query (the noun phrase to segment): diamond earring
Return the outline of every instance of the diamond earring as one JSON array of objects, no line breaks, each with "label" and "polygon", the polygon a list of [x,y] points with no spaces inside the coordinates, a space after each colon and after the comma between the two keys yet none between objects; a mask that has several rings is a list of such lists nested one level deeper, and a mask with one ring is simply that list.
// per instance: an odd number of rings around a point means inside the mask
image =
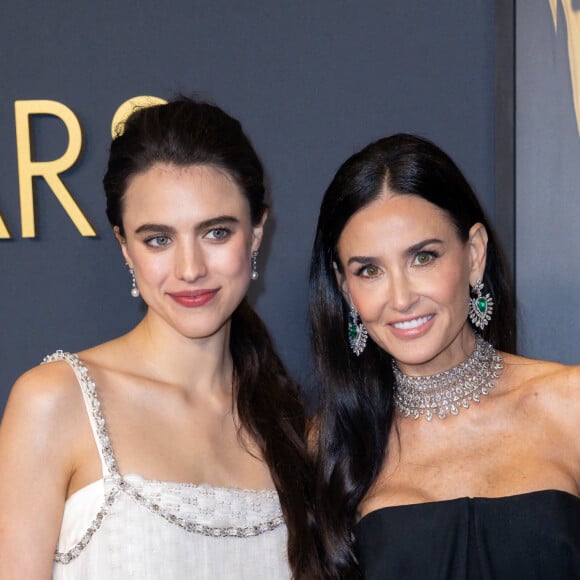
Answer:
[{"label": "diamond earring", "polygon": [[259,278],[259,273],[257,269],[257,263],[258,251],[252,251],[250,260],[251,266],[251,280],[255,281]]},{"label": "diamond earring", "polygon": [[472,290],[475,295],[470,298],[469,313],[469,318],[473,325],[480,329],[485,328],[490,322],[493,311],[494,302],[493,299],[489,293],[483,295],[484,286],[482,281],[478,278]]},{"label": "diamond earring", "polygon": [[364,350],[366,346],[368,335],[367,329],[366,328],[360,319],[359,315],[355,307],[352,305],[349,313],[349,321],[347,329],[349,345],[354,354],[358,357]]}]

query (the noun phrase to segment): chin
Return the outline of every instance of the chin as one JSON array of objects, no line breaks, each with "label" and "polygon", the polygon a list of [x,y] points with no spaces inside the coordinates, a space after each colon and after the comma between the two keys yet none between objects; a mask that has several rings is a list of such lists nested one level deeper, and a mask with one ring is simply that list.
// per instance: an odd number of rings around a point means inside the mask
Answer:
[{"label": "chin", "polygon": [[429,347],[419,348],[411,343],[408,348],[404,349],[400,348],[388,350],[389,354],[394,358],[397,363],[399,363],[410,366],[419,366],[428,363],[437,357],[443,351],[440,349]]},{"label": "chin", "polygon": [[208,339],[220,333],[230,321],[230,317],[227,320],[214,323],[202,324],[198,324],[194,327],[190,326],[187,328],[179,328],[178,331],[184,336],[193,340],[199,340]]},{"label": "chin", "polygon": [[183,330],[185,331],[178,330],[179,333],[184,337],[189,340],[201,340],[201,341],[209,339],[217,333],[217,330],[210,331],[196,330],[197,331],[189,330]]}]

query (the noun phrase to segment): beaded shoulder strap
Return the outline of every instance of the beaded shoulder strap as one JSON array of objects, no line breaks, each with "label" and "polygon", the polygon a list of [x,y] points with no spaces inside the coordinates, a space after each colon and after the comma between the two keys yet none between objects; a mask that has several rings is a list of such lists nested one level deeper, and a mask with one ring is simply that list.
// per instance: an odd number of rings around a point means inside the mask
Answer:
[{"label": "beaded shoulder strap", "polygon": [[[242,538],[260,535],[285,524],[281,511],[266,521],[244,526],[213,526],[200,523],[174,512],[142,494],[120,475],[100,406],[95,384],[86,367],[75,354],[67,353],[60,350],[44,358],[43,363],[63,360],[69,364],[77,377],[84,399],[91,426],[103,465],[103,477],[111,477],[113,485],[105,496],[103,505],[78,543],[66,552],[56,550],[54,558],[55,562],[66,564],[78,557],[101,526],[111,507],[122,493],[151,512],[188,532],[213,537],[235,537]],[[255,493],[246,490],[226,490],[232,493],[240,494]],[[203,490],[203,486],[192,485],[187,488]],[[258,491],[255,496],[259,497],[264,494]],[[267,496],[276,492],[266,491]]]},{"label": "beaded shoulder strap", "polygon": [[71,367],[79,383],[91,427],[97,448],[101,459],[103,475],[104,478],[120,474],[117,465],[100,405],[95,384],[90,375],[87,368],[79,359],[77,355],[59,350],[54,353],[45,357],[42,364],[61,360],[67,362]]}]

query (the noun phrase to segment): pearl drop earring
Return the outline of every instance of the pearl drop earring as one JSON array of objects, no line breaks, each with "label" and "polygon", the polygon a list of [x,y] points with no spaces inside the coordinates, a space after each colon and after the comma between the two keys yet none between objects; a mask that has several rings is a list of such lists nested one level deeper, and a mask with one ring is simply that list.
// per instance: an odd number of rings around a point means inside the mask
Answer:
[{"label": "pearl drop earring", "polygon": [[140,295],[139,289],[137,288],[135,276],[134,269],[127,264],[128,269],[131,277],[131,288],[130,293],[133,298],[138,298]]}]

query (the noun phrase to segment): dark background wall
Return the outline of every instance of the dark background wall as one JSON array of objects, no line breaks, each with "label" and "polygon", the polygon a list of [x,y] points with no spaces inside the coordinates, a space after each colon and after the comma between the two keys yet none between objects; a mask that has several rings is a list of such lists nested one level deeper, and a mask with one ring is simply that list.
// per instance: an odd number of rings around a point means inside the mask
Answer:
[{"label": "dark background wall", "polygon": [[[57,348],[76,351],[125,332],[143,315],[138,303],[129,296],[129,278],[105,218],[101,180],[106,160],[112,115],[123,101],[137,95],[168,97],[180,91],[213,100],[242,121],[262,157],[270,177],[272,210],[267,242],[258,262],[262,275],[251,296],[269,326],[285,361],[300,379],[306,376],[306,283],[308,259],[321,195],[342,160],[371,140],[398,131],[416,132],[434,140],[453,156],[479,192],[489,213],[494,212],[493,119],[494,12],[491,0],[449,0],[445,2],[364,0],[225,1],[119,1],[35,2],[24,0],[4,5],[0,17],[0,211],[14,239],[0,241],[0,413],[14,378]],[[83,128],[84,148],[78,163],[61,177],[99,234],[96,238],[82,238],[44,181],[36,180],[37,238],[21,239],[14,111],[15,100],[52,99],[74,110]],[[49,160],[61,156],[68,137],[61,121],[49,116],[33,118],[34,159]]]}]

